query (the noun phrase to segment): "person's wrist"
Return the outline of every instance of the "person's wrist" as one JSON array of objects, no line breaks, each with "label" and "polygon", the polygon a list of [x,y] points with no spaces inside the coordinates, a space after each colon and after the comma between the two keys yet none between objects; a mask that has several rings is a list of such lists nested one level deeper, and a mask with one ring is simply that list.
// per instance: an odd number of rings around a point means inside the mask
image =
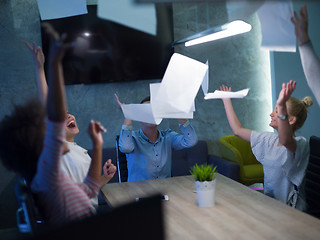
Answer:
[{"label": "person's wrist", "polygon": [[307,43],[310,42],[310,39],[308,35],[305,36],[300,38],[298,41],[299,46],[303,46],[302,45]]},{"label": "person's wrist", "polygon": [[103,175],[103,177],[108,180],[109,180],[109,175],[106,176],[105,172]]},{"label": "person's wrist", "polygon": [[277,103],[277,109],[278,115],[285,115],[287,114],[286,103]]},{"label": "person's wrist", "polygon": [[103,144],[104,143],[98,140],[93,140],[93,148],[96,149],[102,149]]}]

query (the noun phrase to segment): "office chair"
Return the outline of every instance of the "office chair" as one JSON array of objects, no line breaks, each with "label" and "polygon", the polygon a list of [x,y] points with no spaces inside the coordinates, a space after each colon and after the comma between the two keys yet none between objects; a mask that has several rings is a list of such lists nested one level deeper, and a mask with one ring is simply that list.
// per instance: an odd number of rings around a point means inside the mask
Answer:
[{"label": "office chair", "polygon": [[233,135],[228,136],[224,136],[219,139],[219,145],[222,158],[231,161],[236,162],[240,167],[240,172],[239,181],[246,185],[250,185],[256,183],[263,183],[264,179],[263,167],[261,163],[258,162],[252,152],[250,144],[240,138]]},{"label": "office chair", "polygon": [[44,219],[36,203],[35,197],[32,193],[30,188],[25,179],[21,178],[18,178],[16,183],[15,192],[18,203],[20,207],[16,212],[17,224],[20,232],[29,233],[33,235],[34,234],[44,229],[45,224]]},{"label": "office chair", "polygon": [[119,135],[117,135],[116,140],[116,144],[117,160],[117,164],[118,174],[119,182],[127,182],[128,177],[128,173],[127,164],[126,154],[122,153],[119,148]]},{"label": "office chair", "polygon": [[315,136],[311,136],[310,139],[309,143],[310,147],[310,153],[309,162],[306,173],[306,184],[305,188],[306,194],[306,200],[308,205],[307,212],[308,213],[316,217],[320,218],[320,201],[319,203],[320,195],[320,138]]}]

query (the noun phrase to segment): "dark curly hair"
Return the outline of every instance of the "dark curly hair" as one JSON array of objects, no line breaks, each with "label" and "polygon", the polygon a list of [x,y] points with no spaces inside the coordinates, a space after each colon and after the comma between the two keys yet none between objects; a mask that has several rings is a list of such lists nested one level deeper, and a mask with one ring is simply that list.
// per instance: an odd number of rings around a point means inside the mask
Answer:
[{"label": "dark curly hair", "polygon": [[14,109],[11,115],[6,115],[0,123],[0,159],[6,168],[15,172],[26,179],[27,181],[31,182],[36,172],[38,159],[42,150],[45,131],[45,108],[38,99],[32,99],[22,106],[14,105]]}]

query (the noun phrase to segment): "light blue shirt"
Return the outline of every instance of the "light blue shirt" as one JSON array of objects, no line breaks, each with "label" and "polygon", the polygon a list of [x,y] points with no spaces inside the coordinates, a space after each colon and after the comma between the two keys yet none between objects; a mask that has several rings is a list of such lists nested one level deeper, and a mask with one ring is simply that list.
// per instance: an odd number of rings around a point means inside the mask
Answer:
[{"label": "light blue shirt", "polygon": [[[250,141],[253,153],[258,161],[263,165],[264,173],[264,190],[265,194],[293,207],[301,210],[305,210],[306,206],[305,198],[304,181],[309,159],[309,146],[308,142],[305,138],[300,136],[295,138],[297,146],[295,153],[292,153],[283,146],[278,146],[279,140],[278,134],[269,132],[260,133],[252,130]],[[295,188],[296,185],[297,191]]]},{"label": "light blue shirt", "polygon": [[183,135],[177,133],[170,129],[164,130],[159,130],[159,136],[156,142],[152,143],[145,135],[142,130],[132,131],[132,126],[123,125],[120,135],[119,142],[119,147],[121,152],[126,153],[128,172],[128,181],[136,181],[171,177],[172,149],[173,148],[178,150],[194,146],[198,140],[197,136],[192,126],[191,126],[188,121],[183,125],[179,125]]}]

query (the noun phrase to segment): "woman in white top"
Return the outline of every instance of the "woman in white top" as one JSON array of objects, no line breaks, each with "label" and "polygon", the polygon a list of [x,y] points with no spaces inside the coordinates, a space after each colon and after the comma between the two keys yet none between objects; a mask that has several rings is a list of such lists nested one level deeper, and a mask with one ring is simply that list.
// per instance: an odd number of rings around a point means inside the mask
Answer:
[{"label": "woman in white top", "polygon": [[[307,108],[313,104],[311,97],[306,97],[301,101],[293,97],[290,97],[297,84],[291,80],[288,84],[283,83],[274,111],[270,114],[271,118],[270,126],[279,132],[278,133],[268,132],[261,133],[243,128],[234,110],[231,99],[222,99],[223,101],[228,120],[234,134],[235,135],[251,143],[252,150],[258,161],[263,165],[264,173],[264,190],[265,194],[278,200],[286,204],[301,210],[305,210],[306,206],[304,190],[304,179],[309,157],[309,148],[308,141],[303,137],[295,137],[295,131],[302,127],[307,117]],[[222,85],[219,90],[226,91],[231,91],[231,87]]]}]

